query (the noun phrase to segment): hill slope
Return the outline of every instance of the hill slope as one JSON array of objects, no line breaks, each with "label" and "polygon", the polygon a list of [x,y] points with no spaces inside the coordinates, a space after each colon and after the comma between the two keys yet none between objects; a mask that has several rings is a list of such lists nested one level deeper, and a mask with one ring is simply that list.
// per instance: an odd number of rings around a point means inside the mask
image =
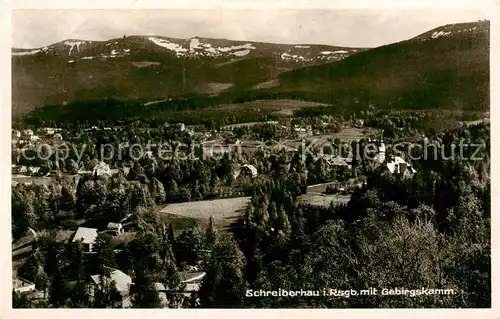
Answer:
[{"label": "hill slope", "polygon": [[49,104],[57,104],[77,99],[113,98],[122,99],[160,99],[190,93],[216,94],[222,91],[242,89],[274,79],[278,74],[292,69],[340,60],[364,49],[336,47],[321,45],[295,45],[247,42],[205,38],[177,39],[155,36],[126,36],[122,38],[105,41],[90,41],[74,39],[66,40],[46,47],[34,49],[12,49],[12,57],[13,115],[26,113],[38,106]]},{"label": "hill slope", "polygon": [[485,111],[489,109],[489,21],[455,24],[437,28],[409,40],[372,49],[356,54],[338,62],[297,69],[279,75],[280,86],[272,89],[281,92],[302,92],[319,101],[329,102],[339,108],[357,110],[365,108],[371,103],[380,108],[409,109],[449,108],[454,109]]}]

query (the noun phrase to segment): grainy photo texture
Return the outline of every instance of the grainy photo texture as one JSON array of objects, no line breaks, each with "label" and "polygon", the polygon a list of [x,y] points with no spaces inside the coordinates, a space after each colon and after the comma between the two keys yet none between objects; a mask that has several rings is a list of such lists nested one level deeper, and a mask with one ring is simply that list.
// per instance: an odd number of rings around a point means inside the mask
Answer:
[{"label": "grainy photo texture", "polygon": [[132,10],[13,10],[12,16],[12,168],[12,308],[491,308],[490,175],[490,23],[481,11],[438,9],[335,9],[323,10],[262,9]]}]

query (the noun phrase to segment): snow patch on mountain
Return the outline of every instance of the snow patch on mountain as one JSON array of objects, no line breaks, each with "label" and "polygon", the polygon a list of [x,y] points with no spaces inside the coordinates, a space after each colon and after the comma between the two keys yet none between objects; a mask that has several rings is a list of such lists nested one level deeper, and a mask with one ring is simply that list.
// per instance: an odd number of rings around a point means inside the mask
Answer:
[{"label": "snow patch on mountain", "polygon": [[79,48],[81,44],[86,43],[83,41],[65,41],[64,44],[71,47],[70,48],[68,55],[70,55],[76,45],[76,47],[78,52],[80,52],[80,48]]},{"label": "snow patch on mountain", "polygon": [[324,55],[337,54],[344,54],[349,52],[345,50],[338,50],[336,51],[321,51],[320,53]]},{"label": "snow patch on mountain", "polygon": [[200,43],[199,39],[195,38],[193,38],[192,40],[191,38],[190,45],[190,51],[194,51],[196,49],[201,49]]},{"label": "snow patch on mountain", "polygon": [[38,53],[42,50],[39,49],[35,50],[28,51],[16,52],[12,52],[12,55],[15,56],[16,56],[33,55]]},{"label": "snow patch on mountain", "polygon": [[296,45],[295,48],[301,48],[306,49],[310,48],[310,46],[298,45]]},{"label": "snow patch on mountain", "polygon": [[247,43],[243,45],[242,45],[227,47],[219,47],[216,49],[220,52],[228,52],[232,51],[245,49],[250,50],[255,49],[257,48],[252,45],[253,44]]},{"label": "snow patch on mountain", "polygon": [[211,54],[209,55],[215,55],[217,54],[217,50],[215,48],[209,47],[204,50],[209,53]]},{"label": "snow patch on mountain", "polygon": [[281,54],[281,58],[284,60],[304,61],[306,59],[302,56],[296,55],[294,54],[290,54],[286,52],[285,52]]},{"label": "snow patch on mountain", "polygon": [[467,32],[476,30],[478,28],[476,27],[472,27],[474,28],[467,29],[463,29],[458,31],[459,33],[463,32]]},{"label": "snow patch on mountain", "polygon": [[239,57],[248,55],[250,52],[250,50],[246,49],[248,50],[237,51],[232,53],[236,56],[240,56]]},{"label": "snow patch on mountain", "polygon": [[451,31],[438,31],[434,32],[431,36],[431,38],[435,39],[436,38],[443,36],[447,36],[451,34]]},{"label": "snow patch on mountain", "polygon": [[149,40],[153,42],[155,44],[159,46],[175,52],[179,55],[180,55],[188,51],[188,50],[177,44],[166,40],[153,37],[149,37]]},{"label": "snow patch on mountain", "polygon": [[205,43],[201,42],[199,38],[194,38],[190,39],[188,48],[176,43],[167,40],[154,37],[149,37],[148,39],[157,45],[167,49],[175,52],[177,56],[184,56],[188,54],[196,56],[206,55],[207,56],[219,56],[225,53],[235,56],[244,56],[249,54],[251,49],[252,50],[257,48],[249,43],[241,45],[236,45],[228,47],[214,47],[209,43]]}]

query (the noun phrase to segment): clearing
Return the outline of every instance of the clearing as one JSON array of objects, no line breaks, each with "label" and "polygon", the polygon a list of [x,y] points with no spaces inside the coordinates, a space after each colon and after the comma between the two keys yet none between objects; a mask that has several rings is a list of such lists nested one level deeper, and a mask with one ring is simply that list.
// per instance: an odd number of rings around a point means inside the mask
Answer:
[{"label": "clearing", "polygon": [[347,204],[350,200],[351,195],[345,195],[335,194],[331,195],[319,193],[308,192],[308,193],[302,195],[297,198],[299,202],[317,206],[329,207],[332,202],[335,205],[343,204]]},{"label": "clearing", "polygon": [[289,99],[280,99],[276,100],[258,100],[254,101],[235,104],[224,104],[217,108],[221,110],[228,109],[232,109],[236,108],[240,109],[263,110],[267,110],[276,112],[280,112],[293,110],[297,110],[303,108],[310,107],[327,106],[327,104],[315,102]]},{"label": "clearing", "polygon": [[179,218],[198,219],[206,222],[211,216],[216,224],[216,225],[223,226],[227,226],[233,222],[242,214],[243,214],[251,198],[252,197],[238,197],[232,198],[189,202],[170,204],[159,211],[160,217],[171,220]]}]

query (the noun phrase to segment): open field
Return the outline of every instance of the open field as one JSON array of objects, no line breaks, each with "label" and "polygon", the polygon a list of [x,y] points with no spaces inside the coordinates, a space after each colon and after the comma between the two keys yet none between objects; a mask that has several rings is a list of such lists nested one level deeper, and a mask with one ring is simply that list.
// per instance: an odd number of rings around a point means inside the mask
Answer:
[{"label": "open field", "polygon": [[299,202],[317,206],[321,206],[328,207],[332,202],[334,205],[345,204],[349,202],[351,195],[329,195],[318,193],[309,192],[298,197]]},{"label": "open field", "polygon": [[236,128],[249,127],[257,125],[272,124],[276,124],[279,122],[275,121],[268,121],[264,122],[250,122],[240,123],[224,126],[220,128],[223,130],[231,130]]},{"label": "open field", "polygon": [[318,142],[323,141],[327,142],[329,138],[334,140],[337,138],[342,142],[346,142],[357,141],[361,139],[370,137],[371,136],[376,136],[379,134],[379,130],[371,128],[360,128],[351,127],[347,128],[342,128],[340,132],[335,133],[316,136],[311,136],[306,139],[312,141]]},{"label": "open field", "polygon": [[235,83],[227,83],[209,82],[211,83],[207,83],[200,89],[200,93],[217,94],[230,88],[235,85],[233,84]]},{"label": "open field", "polygon": [[251,198],[249,197],[239,197],[235,198],[232,198],[200,201],[170,204],[159,211],[161,218],[168,219],[186,218],[203,220],[207,220],[211,217],[213,218],[215,223],[220,226],[226,226],[235,221],[244,211]]},{"label": "open field", "polygon": [[326,182],[328,183],[324,183],[312,185],[307,186],[307,192],[310,193],[325,193],[328,186],[331,185],[335,184],[337,182]]},{"label": "open field", "polygon": [[31,184],[40,185],[49,185],[53,178],[49,177],[36,177],[20,175],[12,175],[12,179],[11,184],[14,186],[18,184],[19,183]]},{"label": "open field", "polygon": [[236,108],[241,109],[245,109],[245,108],[265,110],[277,112],[284,111],[291,111],[307,107],[327,106],[327,104],[315,102],[287,99],[278,99],[276,100],[258,100],[249,102],[234,104],[224,104],[219,106],[218,108],[223,110]]}]

